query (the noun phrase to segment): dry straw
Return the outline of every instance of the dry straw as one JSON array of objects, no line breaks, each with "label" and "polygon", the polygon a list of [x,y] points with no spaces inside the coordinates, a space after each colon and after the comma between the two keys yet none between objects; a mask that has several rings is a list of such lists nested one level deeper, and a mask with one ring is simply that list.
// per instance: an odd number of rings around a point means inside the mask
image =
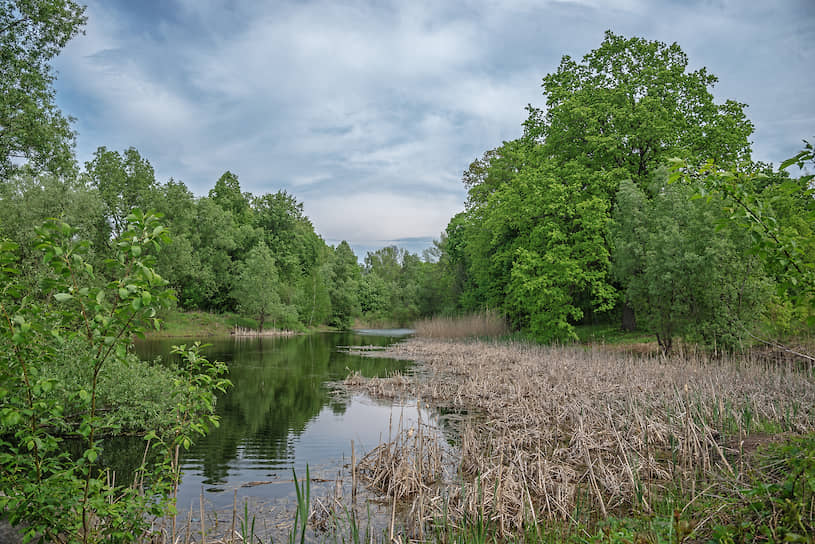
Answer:
[{"label": "dry straw", "polygon": [[415,336],[419,337],[434,338],[494,337],[506,334],[508,330],[505,319],[494,311],[486,311],[481,313],[458,317],[434,317],[418,321],[414,325]]},{"label": "dry straw", "polygon": [[444,517],[452,524],[482,515],[508,534],[543,518],[572,521],[578,503],[598,516],[629,511],[648,511],[656,497],[669,485],[693,495],[700,477],[724,473],[731,475],[742,454],[745,437],[756,429],[810,433],[815,427],[815,382],[811,376],[791,366],[771,366],[749,357],[733,360],[712,360],[698,353],[669,358],[606,352],[598,348],[558,347],[416,339],[393,346],[384,356],[420,361],[420,371],[410,378],[401,375],[367,380],[355,374],[346,385],[363,388],[374,396],[423,398],[447,409],[480,415],[466,420],[460,435],[459,483],[447,486],[433,485],[441,469],[429,452],[440,450],[430,440],[430,434],[401,435],[376,448],[358,466],[372,486],[395,501],[413,501],[412,515],[424,521]]}]

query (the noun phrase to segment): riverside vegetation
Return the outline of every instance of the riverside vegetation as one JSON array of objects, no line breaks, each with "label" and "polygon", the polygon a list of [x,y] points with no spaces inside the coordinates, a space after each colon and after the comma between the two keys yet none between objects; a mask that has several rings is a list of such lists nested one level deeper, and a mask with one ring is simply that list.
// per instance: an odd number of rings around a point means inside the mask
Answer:
[{"label": "riverside vegetation", "polygon": [[[789,167],[813,168],[815,151],[810,143],[778,167],[752,161],[749,140],[753,127],[739,101],[715,102],[711,90],[717,79],[703,68],[692,72],[680,46],[607,33],[599,47],[578,60],[567,57],[543,81],[546,109],[530,108],[520,136],[487,152],[464,172],[465,210],[453,218],[437,243],[420,257],[393,246],[369,253],[361,266],[346,241],[332,248],[319,237],[296,198],[284,191],[259,195],[243,192],[235,173],[225,171],[206,196],[195,196],[180,180],[157,181],[151,163],[133,147],[120,152],[101,147],[81,169],[76,160],[70,121],[56,107],[50,61],[86,24],[84,8],[72,0],[0,0],[0,87],[0,277],[0,505],[11,522],[53,541],[129,541],[149,539],[149,517],[172,513],[179,450],[213,425],[214,393],[227,387],[224,365],[204,359],[197,347],[180,347],[175,364],[140,363],[130,353],[131,338],[178,309],[234,315],[237,325],[299,330],[326,325],[345,329],[355,321],[407,323],[426,317],[419,330],[490,309],[513,334],[544,343],[573,342],[581,326],[613,323],[655,337],[661,353],[644,359],[596,350],[438,343],[410,344],[408,355],[426,359],[427,383],[402,377],[366,385],[376,394],[412,392],[441,405],[477,414],[460,436],[462,484],[437,493],[423,476],[413,485],[380,488],[418,503],[418,518],[442,517],[435,540],[545,539],[673,541],[707,537],[724,541],[812,539],[812,355],[779,339],[811,337],[815,313],[815,202],[811,175],[791,176]],[[146,455],[134,482],[116,482],[98,464],[101,436],[144,433]],[[770,346],[797,360],[771,365],[748,354],[752,345]],[[755,456],[749,449],[758,432],[789,439]],[[378,484],[394,480],[385,462],[361,467]],[[565,531],[550,537],[548,519],[558,519]],[[78,455],[63,447],[67,437],[81,444]],[[383,459],[396,459],[393,448],[384,447]]]}]

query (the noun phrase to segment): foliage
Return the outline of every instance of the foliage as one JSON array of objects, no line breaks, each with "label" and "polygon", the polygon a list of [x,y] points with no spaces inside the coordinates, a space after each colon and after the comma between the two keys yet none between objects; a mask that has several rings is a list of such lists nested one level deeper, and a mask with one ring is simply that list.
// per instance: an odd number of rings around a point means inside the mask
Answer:
[{"label": "foliage", "polygon": [[523,137],[500,145],[472,163],[462,178],[468,190],[466,210],[451,221],[446,232],[444,267],[462,310],[473,311],[486,307],[499,308],[508,315],[513,325],[543,340],[575,338],[574,325],[590,316],[601,315],[615,307],[618,285],[610,275],[612,246],[608,228],[619,185],[626,179],[643,188],[660,165],[675,155],[694,161],[709,157],[727,165],[749,156],[749,137],[753,127],[743,114],[744,105],[731,101],[715,105],[710,89],[717,80],[704,69],[688,72],[688,59],[678,45],[623,37],[607,32],[601,45],[578,61],[564,56],[557,71],[543,77],[546,110],[530,108]]},{"label": "foliage", "polygon": [[[192,433],[203,432],[216,421],[212,414],[215,390],[223,390],[229,383],[218,376],[224,371],[223,365],[208,363],[193,350],[184,352],[190,364],[175,377],[176,405],[175,423],[166,440],[151,432],[146,447],[158,454],[139,468],[140,477],[132,487],[112,487],[97,462],[104,447],[99,437],[120,429],[100,412],[104,396],[100,389],[107,366],[131,363],[126,347],[145,322],[157,325],[156,310],[167,306],[172,297],[164,281],[152,268],[154,261],[152,254],[168,237],[155,216],[134,210],[122,235],[115,243],[116,254],[105,262],[109,279],[105,281],[85,258],[89,243],[65,222],[50,221],[38,229],[44,261],[52,273],[34,287],[16,272],[17,244],[0,242],[0,272],[3,287],[0,297],[0,366],[0,443],[0,488],[3,494],[0,503],[13,525],[25,521],[27,538],[38,536],[67,542],[126,541],[135,539],[150,524],[147,515],[159,515],[171,510],[169,499],[177,477],[177,446],[189,446]],[[80,376],[88,379],[79,385],[57,380],[47,370],[59,366],[61,351],[76,345],[79,357],[70,364],[84,364]],[[81,454],[71,457],[62,443],[67,436],[82,443]],[[148,492],[141,484],[149,482]]]},{"label": "foliage", "polygon": [[94,154],[94,159],[85,164],[85,177],[90,185],[96,188],[105,208],[106,216],[110,222],[114,236],[122,232],[127,217],[133,208],[147,209],[151,208],[157,186],[153,167],[134,147],[129,148],[122,154],[100,146]]},{"label": "foliage", "polygon": [[[679,156],[695,160],[713,159],[718,164],[732,164],[749,157],[749,137],[754,128],[742,112],[746,105],[730,100],[720,105],[714,103],[711,89],[718,79],[704,68],[689,73],[687,56],[676,42],[670,45],[637,37],[626,38],[607,31],[600,47],[587,54],[578,62],[565,55],[556,72],[544,76],[543,87],[547,98],[545,111],[532,108],[525,124],[526,135],[542,143],[546,155],[562,162],[578,161],[594,172],[604,171],[614,172],[617,180],[628,178],[639,184],[668,158]],[[609,196],[617,189],[611,184]]]},{"label": "foliage", "polygon": [[709,202],[715,202],[727,215],[729,222],[742,227],[751,238],[750,250],[774,277],[780,293],[797,306],[808,309],[810,321],[815,321],[812,311],[815,307],[815,230],[815,189],[811,184],[812,175],[806,175],[794,180],[782,171],[793,164],[804,165],[809,161],[815,166],[815,158],[811,144],[805,141],[805,148],[795,156],[785,161],[778,173],[757,171],[752,168],[723,168],[710,161],[698,168],[694,168],[682,161],[674,161],[672,181],[697,186],[696,194]]},{"label": "foliage", "polygon": [[[145,429],[160,430],[169,430],[175,422],[174,406],[166,401],[175,394],[173,383],[176,373],[162,363],[151,364],[140,361],[133,353],[128,353],[123,357],[112,358],[103,365],[98,377],[97,412],[100,419],[99,428],[106,429],[103,434],[142,433]],[[93,358],[92,348],[82,340],[72,338],[55,347],[54,359],[44,360],[37,370],[39,379],[52,381],[55,385],[51,394],[57,397],[56,402],[63,407],[69,424],[75,424],[83,409],[82,403],[76,398],[76,393],[92,381],[92,369],[86,362]]]},{"label": "foliage", "polygon": [[278,283],[278,276],[274,259],[268,248],[261,242],[250,252],[235,282],[234,291],[234,297],[238,302],[240,310],[244,313],[258,318],[258,329],[262,330],[267,317],[277,322],[283,311],[283,306],[277,293]]},{"label": "foliage", "polygon": [[362,280],[361,270],[358,264],[357,259],[347,242],[343,241],[334,249],[333,261],[331,265],[331,274],[332,280],[330,292],[332,314],[329,320],[329,324],[341,329],[346,329],[350,327],[353,318],[361,313],[360,302],[360,287]]},{"label": "foliage", "polygon": [[56,105],[52,84],[55,78],[49,63],[70,40],[80,32],[86,20],[83,6],[71,0],[57,0],[46,2],[35,0],[3,0],[0,4],[0,58],[3,68],[0,72],[0,180],[5,180],[15,169],[15,160],[25,159],[33,170],[46,170],[56,173],[70,172],[74,164],[73,150],[74,136],[69,124]]},{"label": "foliage", "polygon": [[815,435],[792,438],[782,443],[769,445],[760,455],[759,468],[752,474],[748,484],[733,494],[734,503],[713,530],[714,541],[725,543],[735,543],[763,541],[780,542],[812,542],[815,534],[815,516],[811,507],[815,501]]},{"label": "foliage", "polygon": [[710,345],[731,349],[742,347],[746,334],[755,328],[769,299],[769,285],[756,258],[745,258],[747,243],[744,233],[724,225],[716,228],[722,218],[716,209],[699,200],[692,200],[693,188],[676,184],[667,186],[656,184],[651,198],[631,182],[623,182],[618,193],[614,219],[614,274],[623,287],[626,300],[636,311],[640,321],[656,334],[663,352],[670,351],[673,338],[678,335]]}]

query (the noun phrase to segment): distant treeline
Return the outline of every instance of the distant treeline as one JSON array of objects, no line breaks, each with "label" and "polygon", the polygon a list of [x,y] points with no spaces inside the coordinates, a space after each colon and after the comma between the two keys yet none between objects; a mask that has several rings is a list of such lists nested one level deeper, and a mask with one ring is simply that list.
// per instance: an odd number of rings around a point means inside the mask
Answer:
[{"label": "distant treeline", "polygon": [[[815,206],[811,175],[792,177],[785,169],[794,163],[811,169],[815,163],[811,144],[778,168],[751,160],[750,139],[754,127],[744,113],[746,105],[735,101],[715,102],[711,90],[717,79],[703,68],[689,72],[687,58],[679,46],[607,33],[601,45],[578,61],[564,56],[557,70],[543,78],[545,108],[530,107],[520,136],[484,153],[462,175],[468,193],[464,211],[455,216],[434,246],[419,256],[393,246],[368,253],[362,266],[346,242],[328,247],[304,214],[302,204],[285,191],[256,195],[241,190],[237,174],[226,171],[204,197],[196,197],[181,180],[157,181],[151,163],[134,148],[119,152],[100,147],[82,170],[75,165],[72,134],[47,93],[34,106],[50,114],[16,120],[10,94],[1,126],[15,126],[22,138],[0,141],[0,236],[21,244],[23,267],[35,282],[38,276],[35,227],[48,217],[57,217],[79,228],[78,235],[92,242],[91,258],[101,264],[109,255],[131,209],[160,212],[173,241],[158,254],[156,270],[171,283],[181,309],[240,313],[255,320],[259,327],[296,328],[326,324],[346,329],[358,318],[368,323],[405,325],[423,316],[498,311],[512,327],[542,341],[575,339],[575,325],[609,321],[654,332],[664,350],[670,350],[674,337],[732,349],[765,335],[786,334],[812,327],[815,284]],[[50,73],[44,72],[42,86],[48,89]]]},{"label": "distant treeline", "polygon": [[79,228],[79,235],[92,242],[91,259],[100,271],[132,208],[162,213],[162,221],[170,232],[171,242],[157,254],[156,271],[171,283],[181,309],[240,313],[256,320],[258,325],[292,329],[326,324],[342,328],[349,327],[355,318],[381,323],[406,324],[437,311],[443,295],[434,277],[433,251],[425,252],[424,258],[392,246],[368,253],[362,266],[346,241],[332,248],[317,234],[299,202],[285,190],[256,196],[241,190],[237,175],[225,171],[205,197],[195,197],[182,181],[157,182],[151,163],[132,147],[120,153],[101,147],[77,176],[56,175],[22,168],[0,183],[0,235],[18,243],[25,249],[25,268],[34,282],[41,272],[35,250],[37,226],[52,216]]}]

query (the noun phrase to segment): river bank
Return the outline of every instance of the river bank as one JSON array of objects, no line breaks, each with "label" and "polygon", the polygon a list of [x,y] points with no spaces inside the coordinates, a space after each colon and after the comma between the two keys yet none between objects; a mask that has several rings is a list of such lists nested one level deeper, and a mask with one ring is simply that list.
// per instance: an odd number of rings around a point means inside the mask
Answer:
[{"label": "river bank", "polygon": [[233,313],[218,314],[199,311],[184,311],[172,310],[164,312],[160,317],[161,321],[160,330],[151,329],[145,330],[145,338],[192,338],[225,337],[232,335],[237,329],[241,336],[289,336],[295,334],[304,334],[335,331],[336,329],[327,326],[313,327],[304,327],[300,330],[281,330],[268,326],[260,333],[251,332],[257,328],[257,322],[250,318],[243,317]]},{"label": "river bank", "polygon": [[[417,361],[415,373],[381,378],[348,377],[347,386],[384,398],[419,398],[442,411],[471,415],[461,420],[458,469],[461,480],[453,486],[438,482],[415,486],[399,485],[400,473],[380,474],[375,477],[392,483],[383,490],[390,500],[406,502],[427,521],[445,519],[455,528],[485,522],[497,536],[514,536],[557,529],[565,539],[570,535],[587,538],[599,530],[624,523],[632,540],[686,537],[708,538],[716,528],[738,520],[740,492],[756,477],[756,446],[815,431],[815,381],[812,374],[792,362],[771,364],[757,355],[714,359],[702,352],[679,353],[669,358],[608,350],[594,346],[547,347],[522,344],[412,339],[368,356]],[[422,471],[421,457],[414,466]],[[407,450],[400,457],[416,456]]]}]

